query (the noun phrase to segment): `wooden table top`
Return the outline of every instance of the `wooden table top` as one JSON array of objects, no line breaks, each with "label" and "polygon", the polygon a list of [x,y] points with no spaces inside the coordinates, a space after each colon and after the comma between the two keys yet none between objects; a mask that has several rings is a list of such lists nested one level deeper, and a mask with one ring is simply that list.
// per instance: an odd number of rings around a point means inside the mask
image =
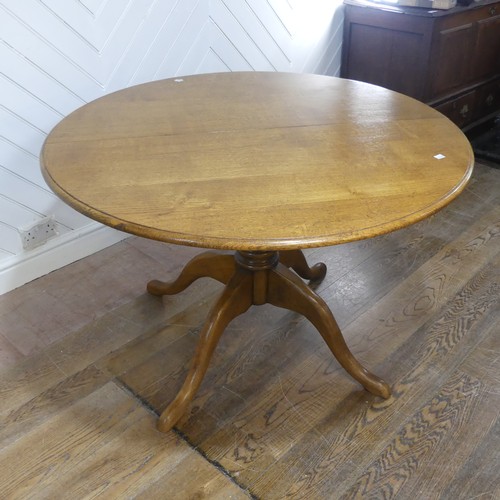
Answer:
[{"label": "wooden table top", "polygon": [[130,233],[167,242],[211,248],[242,250],[279,250],[331,245],[379,235],[415,223],[442,208],[462,191],[471,175],[474,159],[470,145],[461,131],[440,113],[413,99],[369,84],[318,75],[252,72],[199,75],[142,84],[102,97],[73,112],[54,128],[44,144],[41,161],[44,177],[53,190],[70,205],[95,220]]}]

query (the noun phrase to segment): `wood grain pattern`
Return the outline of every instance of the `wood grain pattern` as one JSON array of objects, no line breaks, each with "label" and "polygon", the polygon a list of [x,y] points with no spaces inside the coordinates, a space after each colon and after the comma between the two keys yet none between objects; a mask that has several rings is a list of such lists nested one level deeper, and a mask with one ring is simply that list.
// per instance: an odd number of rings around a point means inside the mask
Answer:
[{"label": "wood grain pattern", "polygon": [[379,498],[395,497],[414,476],[417,468],[423,461],[432,462],[433,456],[439,447],[443,447],[446,441],[455,441],[463,426],[471,423],[471,416],[477,403],[476,397],[481,383],[462,374],[458,374],[446,384],[439,393],[420,410],[398,431],[396,436],[380,453],[376,460],[368,466],[364,473],[340,498],[344,499],[361,498],[368,496]]},{"label": "wood grain pattern", "polygon": [[[0,366],[0,495],[9,498],[93,498],[229,498],[296,499],[385,498],[390,499],[441,498],[446,500],[497,499],[500,495],[500,396],[499,392],[500,256],[500,170],[477,165],[470,183],[458,199],[436,215],[404,230],[369,240],[305,252],[309,262],[326,261],[330,270],[317,289],[335,309],[349,346],[357,357],[393,384],[393,396],[385,402],[373,397],[347,376],[333,358],[312,325],[298,314],[262,305],[232,321],[219,343],[202,387],[176,430],[164,436],[155,430],[156,415],[182,385],[204,318],[223,285],[203,278],[177,296],[158,298],[146,294],[145,283],[154,275],[169,282],[198,250],[133,238],[0,298],[0,333],[21,321],[12,338],[25,345],[33,334],[48,339],[45,332],[52,325],[58,330],[52,342],[22,354],[20,360]],[[59,312],[36,327],[39,310],[22,302],[23,294],[31,302],[45,290],[54,293],[58,285]],[[115,299],[106,288],[114,261],[118,267],[136,262],[137,271],[114,275]],[[77,297],[69,300],[76,279],[79,283]],[[59,319],[69,320],[65,335]],[[98,303],[95,316],[85,313]]]},{"label": "wood grain pattern", "polygon": [[[260,0],[256,2],[211,0],[148,0],[126,3],[121,0],[25,0],[23,4],[8,0],[0,2],[0,24],[3,28],[0,55],[2,70],[0,81],[0,121],[3,125],[0,143],[0,293],[4,293],[62,266],[94,253],[88,249],[93,243],[95,251],[117,242],[110,231],[97,242],[81,231],[99,227],[57,199],[46,186],[39,168],[39,153],[45,136],[58,121],[83,104],[102,95],[143,82],[180,75],[227,71],[283,71],[337,75],[340,70],[343,10],[341,0],[304,6],[300,3]],[[33,266],[31,253],[24,254],[17,229],[46,215],[55,215],[60,236],[53,239],[51,248],[43,247],[43,259]],[[66,261],[61,259],[52,245],[63,245]],[[66,248],[68,240],[76,250]],[[78,249],[88,253],[78,255]],[[12,256],[16,265],[12,270]]]},{"label": "wood grain pattern", "polygon": [[330,245],[376,236],[422,220],[446,205],[464,189],[472,171],[473,153],[462,132],[436,111],[405,96],[359,82],[315,75],[283,73],[224,73],[170,79],[129,88],[94,101],[68,116],[50,133],[43,147],[41,160],[44,177],[55,192],[70,205],[94,219],[121,230],[154,239],[195,246],[240,250],[279,250]]}]

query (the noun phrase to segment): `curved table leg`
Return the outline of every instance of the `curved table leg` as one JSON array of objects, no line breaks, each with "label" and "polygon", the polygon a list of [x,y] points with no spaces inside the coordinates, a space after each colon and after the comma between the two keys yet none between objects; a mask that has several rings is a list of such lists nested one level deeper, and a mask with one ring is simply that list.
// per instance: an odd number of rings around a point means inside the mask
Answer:
[{"label": "curved table leg", "polygon": [[212,252],[206,252],[196,257],[189,262],[176,280],[171,284],[153,281],[148,284],[148,290],[159,295],[176,293],[183,290],[199,277],[210,276],[226,284],[224,290],[209,314],[201,332],[191,366],[183,385],[175,398],[161,414],[157,426],[160,431],[165,432],[171,429],[186,411],[204,377],[214,350],[222,333],[231,320],[243,313],[253,304],[257,305],[268,303],[297,312],[309,319],[318,330],[333,354],[345,370],[371,393],[387,399],[391,393],[389,385],[362,366],[350,351],[334,318],[326,303],[294,273],[287,266],[295,270],[306,278],[319,279],[324,274],[323,263],[309,268],[301,251],[288,251],[282,253],[280,263],[276,252],[237,252],[236,257]]},{"label": "curved table leg", "polygon": [[204,277],[209,277],[225,284],[227,284],[231,277],[234,273],[236,265],[235,266],[234,256],[215,252],[207,251],[196,256],[188,262],[181,272],[177,279],[169,283],[156,280],[150,281],[147,285],[148,292],[154,295],[170,295],[178,293],[184,290],[191,284],[198,279]]},{"label": "curved table leg", "polygon": [[286,266],[294,270],[301,278],[316,281],[320,281],[325,277],[327,269],[325,264],[320,262],[310,267],[307,262],[302,250],[289,250],[287,251],[280,251],[279,254],[280,262]]},{"label": "curved table leg", "polygon": [[249,270],[238,269],[230,280],[209,314],[204,326],[201,331],[193,360],[189,371],[182,387],[175,398],[162,413],[156,427],[162,432],[166,432],[171,429],[186,411],[204,377],[213,352],[223,331],[230,321],[247,310],[252,304],[253,275]]},{"label": "curved table leg", "polygon": [[343,368],[367,390],[373,394],[385,398],[390,397],[391,392],[388,384],[362,366],[350,351],[334,318],[326,303],[313,291],[295,275],[283,265],[279,265],[269,272],[269,282],[267,302],[276,306],[285,308],[299,313],[308,318],[318,330],[332,352]]}]

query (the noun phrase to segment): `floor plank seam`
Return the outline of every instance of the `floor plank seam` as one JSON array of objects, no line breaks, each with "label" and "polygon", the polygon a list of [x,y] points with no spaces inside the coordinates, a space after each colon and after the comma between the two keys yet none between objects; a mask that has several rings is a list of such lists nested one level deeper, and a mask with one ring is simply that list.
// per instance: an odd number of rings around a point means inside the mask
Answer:
[{"label": "floor plank seam", "polygon": [[118,378],[111,379],[116,385],[130,396],[139,402],[146,410],[157,418],[158,414],[152,405],[145,399],[141,396],[135,392],[124,382]]},{"label": "floor plank seam", "polygon": [[247,488],[238,482],[236,478],[217,461],[210,458],[208,456],[205,452],[195,445],[189,440],[188,436],[176,427],[172,430],[191,447],[195,451],[214,467],[225,476],[234,484],[239,488],[253,500],[260,500],[260,498],[253,493]]},{"label": "floor plank seam", "polygon": [[[259,498],[248,489],[237,481],[235,477],[218,462],[208,457],[206,453],[190,441],[187,435],[177,428],[175,426],[172,431],[179,436],[186,444],[231,481],[236,486],[253,500],[259,500]],[[158,418],[159,414],[149,402],[131,389],[126,383],[116,378],[112,381],[125,392],[136,400],[149,412]]]}]

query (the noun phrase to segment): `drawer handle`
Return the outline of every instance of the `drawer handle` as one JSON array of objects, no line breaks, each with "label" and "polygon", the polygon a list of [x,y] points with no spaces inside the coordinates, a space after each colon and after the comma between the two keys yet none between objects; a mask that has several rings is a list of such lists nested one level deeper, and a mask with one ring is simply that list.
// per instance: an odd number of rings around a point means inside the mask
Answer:
[{"label": "drawer handle", "polygon": [[494,96],[491,94],[489,94],[486,99],[486,103],[488,106],[492,106],[492,105],[494,101]]},{"label": "drawer handle", "polygon": [[468,105],[466,103],[460,110],[459,112],[462,117],[465,118],[469,111]]},{"label": "drawer handle", "polygon": [[493,16],[494,15],[497,13],[497,9],[496,6],[491,6],[489,10],[489,14]]}]

